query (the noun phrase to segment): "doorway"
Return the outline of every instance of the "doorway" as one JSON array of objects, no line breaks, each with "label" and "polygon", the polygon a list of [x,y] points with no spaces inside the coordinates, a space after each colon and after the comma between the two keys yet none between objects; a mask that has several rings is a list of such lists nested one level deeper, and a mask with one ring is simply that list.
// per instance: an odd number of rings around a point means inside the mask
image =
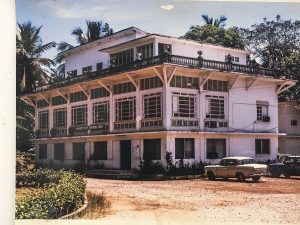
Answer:
[{"label": "doorway", "polygon": [[124,141],[120,141],[120,164],[121,169],[126,170],[130,170],[131,168],[131,141],[129,140],[122,140]]}]

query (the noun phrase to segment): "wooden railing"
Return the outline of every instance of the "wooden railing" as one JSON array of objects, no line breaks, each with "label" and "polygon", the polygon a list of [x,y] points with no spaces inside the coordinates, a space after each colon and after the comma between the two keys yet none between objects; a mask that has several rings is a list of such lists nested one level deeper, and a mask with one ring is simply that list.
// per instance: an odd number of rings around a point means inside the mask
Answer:
[{"label": "wooden railing", "polygon": [[62,87],[73,84],[102,77],[113,75],[120,73],[160,64],[167,63],[195,68],[216,69],[214,70],[224,71],[244,73],[254,75],[267,76],[271,76],[276,77],[276,74],[274,70],[258,67],[253,67],[249,66],[223,62],[219,61],[209,60],[198,58],[186,57],[174,55],[164,55],[162,56],[154,56],[154,57],[142,60],[137,60],[131,63],[125,65],[117,66],[112,66],[98,71],[90,72],[74,77],[69,77],[55,82],[51,82],[47,85],[36,87],[32,92],[38,92],[56,88]]}]

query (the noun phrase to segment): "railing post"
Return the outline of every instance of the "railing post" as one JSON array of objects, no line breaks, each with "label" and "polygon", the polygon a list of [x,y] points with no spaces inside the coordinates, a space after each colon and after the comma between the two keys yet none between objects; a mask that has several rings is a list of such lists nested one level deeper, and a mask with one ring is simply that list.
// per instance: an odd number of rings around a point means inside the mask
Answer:
[{"label": "railing post", "polygon": [[196,52],[198,53],[198,58],[197,56],[198,62],[198,66],[199,68],[203,67],[203,57],[202,56],[203,52],[201,51]]}]

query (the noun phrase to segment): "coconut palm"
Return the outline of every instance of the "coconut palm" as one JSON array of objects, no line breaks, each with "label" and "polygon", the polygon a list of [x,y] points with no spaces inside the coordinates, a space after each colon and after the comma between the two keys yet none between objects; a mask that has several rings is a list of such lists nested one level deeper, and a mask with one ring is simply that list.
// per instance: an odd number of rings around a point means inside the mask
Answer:
[{"label": "coconut palm", "polygon": [[21,91],[32,91],[36,85],[36,81],[43,83],[48,83],[51,73],[50,67],[54,65],[54,61],[48,58],[42,56],[46,51],[56,46],[56,42],[50,42],[43,45],[40,35],[40,31],[43,26],[37,27],[33,26],[30,21],[22,24],[17,23],[16,46],[16,71],[17,93],[21,93]]},{"label": "coconut palm", "polygon": [[218,18],[214,20],[213,17],[210,17],[206,14],[202,15],[202,17],[203,19],[207,25],[212,25],[216,27],[224,27],[226,25],[225,22],[228,19],[223,15],[222,15]]}]

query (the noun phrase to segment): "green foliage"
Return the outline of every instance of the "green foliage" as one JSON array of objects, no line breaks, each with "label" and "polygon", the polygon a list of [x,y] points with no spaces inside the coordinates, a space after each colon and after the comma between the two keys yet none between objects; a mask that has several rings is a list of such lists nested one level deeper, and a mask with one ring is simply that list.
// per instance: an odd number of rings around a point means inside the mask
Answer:
[{"label": "green foliage", "polygon": [[141,159],[139,167],[140,168],[140,172],[143,174],[164,174],[165,171],[162,165],[158,162],[154,163],[150,160],[144,160],[142,161]]},{"label": "green foliage", "polygon": [[[38,192],[37,194],[32,194],[26,197],[17,200],[16,203],[15,215],[16,219],[54,219],[60,217],[73,211],[80,207],[84,201],[85,183],[82,176],[73,172],[64,171],[60,171],[56,172],[51,170],[46,170],[42,171],[35,171],[39,181],[35,184],[43,183],[44,187],[42,188],[42,192]],[[31,173],[28,177],[34,176]],[[43,182],[46,180],[48,182]]]},{"label": "green foliage", "polygon": [[28,169],[29,164],[33,164],[35,163],[34,160],[34,156],[32,154],[21,152],[17,152],[16,155],[16,173],[18,173],[22,171],[27,171]]},{"label": "green foliage", "polygon": [[217,19],[213,19],[213,17],[210,17],[206,14],[202,15],[201,15],[203,19],[207,25],[209,24],[214,26],[217,27],[224,27],[225,25],[225,21],[228,19],[223,15],[222,15],[218,18]]},{"label": "green foliage", "polygon": [[191,26],[189,30],[182,38],[197,41],[201,43],[206,43],[210,44],[219,45],[226,47],[238,49],[244,49],[244,46],[243,41],[238,33],[235,28],[232,28],[226,29],[214,26],[210,24],[202,26],[197,25],[195,26]]}]

